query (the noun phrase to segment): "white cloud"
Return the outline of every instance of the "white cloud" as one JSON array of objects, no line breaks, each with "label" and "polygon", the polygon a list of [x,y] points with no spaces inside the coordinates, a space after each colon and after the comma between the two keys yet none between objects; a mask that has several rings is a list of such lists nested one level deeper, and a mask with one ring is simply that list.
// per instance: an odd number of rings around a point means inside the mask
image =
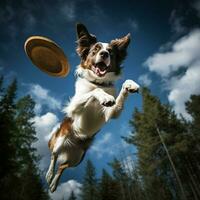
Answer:
[{"label": "white cloud", "polygon": [[192,5],[192,6],[197,12],[198,17],[200,18],[200,1],[198,0],[197,0],[193,2]]},{"label": "white cloud", "polygon": [[[29,85],[28,83],[29,92],[36,103],[35,108],[36,113],[37,115],[31,120],[33,120],[36,131],[36,135],[38,139],[38,140],[34,145],[37,149],[37,153],[41,156],[40,165],[40,169],[43,170],[47,168],[50,162],[50,151],[48,147],[48,142],[51,136],[59,126],[60,125],[58,117],[53,112],[52,114],[51,110],[57,111],[56,110],[61,109],[61,101],[50,95],[50,91],[44,88],[37,84],[33,84]],[[43,108],[47,107],[48,112],[44,113],[44,112]],[[23,84],[26,85],[28,84]]]},{"label": "white cloud", "polygon": [[1,6],[3,7],[0,7],[0,22],[2,23],[6,23],[13,19],[15,13],[12,7],[12,5],[11,7],[8,3],[5,7]]},{"label": "white cloud", "polygon": [[37,84],[31,84],[30,89],[30,91],[29,91],[34,100],[35,100],[36,104],[35,109],[36,113],[40,113],[42,109],[43,106],[46,106],[51,110],[61,109],[61,101],[57,99],[56,98],[49,95],[49,90],[44,88],[41,86]]},{"label": "white cloud", "polygon": [[75,180],[70,180],[66,182],[61,184],[57,187],[57,190],[53,193],[49,193],[50,197],[54,200],[68,200],[68,198],[69,198],[72,191],[73,191],[75,195],[77,198],[77,200],[80,200],[81,190],[82,184],[78,182]]},{"label": "white cloud", "polygon": [[114,151],[112,138],[112,134],[108,132],[109,133],[103,133],[102,137],[97,140],[95,140],[95,141],[92,145],[90,149],[90,152],[95,153],[96,156],[97,154],[97,158],[102,158],[102,156],[106,154],[109,155],[114,155]]},{"label": "white cloud", "polygon": [[93,23],[99,24],[104,23],[107,19],[108,21],[108,16],[107,14],[102,7],[102,5],[101,7],[97,1],[90,1],[90,9],[85,10],[82,14],[86,16],[87,16],[87,20],[91,21]]},{"label": "white cloud", "polygon": [[200,94],[200,62],[191,66],[187,69],[186,74],[179,78],[175,79],[171,85],[171,90],[168,97],[169,101],[174,104],[174,108],[176,112],[176,113],[180,113],[185,117],[188,119],[190,119],[190,117],[185,110],[185,102],[190,99],[189,98],[191,94]]},{"label": "white cloud", "polygon": [[[169,94],[168,98],[170,102],[174,105],[174,109],[178,114],[182,113],[181,114],[188,119],[190,119],[189,115],[185,112],[185,103],[189,98],[191,94],[200,94],[200,61],[200,29],[195,29],[197,30],[192,31],[187,35],[183,37],[177,41],[171,46],[171,50],[160,53],[156,53],[148,58],[144,63],[148,68],[151,71],[155,72],[162,77],[165,83],[166,83],[165,87],[169,90]],[[182,74],[178,73],[182,67],[186,72]]]},{"label": "white cloud", "polygon": [[[19,35],[23,34],[24,33],[29,33],[33,30],[35,26],[37,21],[36,21],[33,7],[35,7],[29,2],[25,1],[21,1],[20,6],[20,11],[16,10],[14,3],[11,1],[9,1],[5,3],[5,6],[1,6],[0,9],[0,23],[3,23],[1,24],[7,28],[2,28],[3,33],[7,34],[8,38],[9,36],[11,40],[10,41],[12,44],[13,46],[13,41],[19,40],[18,39]],[[6,46],[7,45],[10,43],[6,42]],[[20,20],[20,24],[19,22]]]},{"label": "white cloud", "polygon": [[35,17],[31,12],[27,12],[26,14],[25,12],[26,18],[26,20],[24,26],[24,32],[28,33],[33,30],[34,30],[34,29],[36,25],[37,21]]},{"label": "white cloud", "polygon": [[132,175],[132,173],[134,169],[135,166],[134,163],[133,157],[131,155],[127,155],[124,159],[124,156],[121,160],[122,162],[122,166],[127,174],[130,175]]},{"label": "white cloud", "polygon": [[[102,133],[102,136],[97,138],[94,142],[89,149],[89,153],[95,154],[98,159],[100,159],[104,156],[106,155],[108,156],[112,156],[120,154],[120,153],[125,150],[130,146],[124,140],[120,139],[120,142],[115,140],[117,139],[111,135],[113,135],[113,133],[108,132],[106,133]],[[126,130],[129,129],[124,127],[128,127],[126,125],[122,125],[120,130],[120,134],[121,132],[124,136],[124,133],[127,133],[128,136],[130,133],[130,132]],[[123,130],[125,131],[122,131]]]},{"label": "white cloud", "polygon": [[132,31],[137,31],[139,29],[138,22],[136,20],[132,19],[130,19],[129,21],[130,27],[134,30]]},{"label": "white cloud", "polygon": [[183,17],[178,15],[177,10],[172,10],[169,21],[170,25],[171,23],[171,28],[173,32],[178,34],[183,33],[186,31],[186,27],[183,26],[184,17],[183,19]]},{"label": "white cloud", "polygon": [[49,112],[43,115],[34,117],[32,120],[36,129],[36,135],[38,139],[38,140],[34,145],[37,149],[37,151],[40,156],[42,156],[42,158],[40,162],[40,168],[43,170],[48,167],[50,160],[50,152],[48,146],[48,141],[52,133],[52,130],[57,126],[58,128],[58,119],[56,115],[52,113]]},{"label": "white cloud", "polygon": [[140,75],[138,79],[139,83],[146,86],[150,86],[152,82],[153,81],[149,78],[148,74],[142,74],[144,75]]},{"label": "white cloud", "polygon": [[61,12],[62,14],[65,18],[66,19],[69,21],[73,21],[75,18],[76,17],[75,12],[75,4],[72,0],[72,2],[68,2],[68,1],[62,5],[60,9],[61,9]]},{"label": "white cloud", "polygon": [[173,44],[171,51],[166,52],[162,53],[156,53],[152,56],[147,59],[143,65],[148,66],[149,70],[155,72],[160,75],[164,77],[169,76],[171,72],[177,71],[179,68],[183,67],[187,67],[193,63],[198,59],[199,59],[200,53],[200,30],[198,29],[194,31],[193,31],[189,34],[183,37]]}]

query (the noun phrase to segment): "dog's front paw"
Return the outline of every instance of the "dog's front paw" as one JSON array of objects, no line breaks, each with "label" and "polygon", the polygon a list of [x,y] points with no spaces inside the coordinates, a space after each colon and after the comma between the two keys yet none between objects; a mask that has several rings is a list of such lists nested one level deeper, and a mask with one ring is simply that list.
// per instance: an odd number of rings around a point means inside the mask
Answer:
[{"label": "dog's front paw", "polygon": [[131,80],[126,80],[123,84],[123,89],[127,92],[134,93],[139,91],[139,87],[140,87],[137,83]]},{"label": "dog's front paw", "polygon": [[111,95],[104,93],[99,96],[99,100],[100,104],[104,106],[109,107],[113,106],[115,103],[115,98]]}]

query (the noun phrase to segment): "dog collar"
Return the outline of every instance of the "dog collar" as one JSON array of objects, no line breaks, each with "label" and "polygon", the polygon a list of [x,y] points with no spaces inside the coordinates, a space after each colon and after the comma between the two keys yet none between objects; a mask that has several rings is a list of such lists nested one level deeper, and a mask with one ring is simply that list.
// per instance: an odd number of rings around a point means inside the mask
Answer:
[{"label": "dog collar", "polygon": [[111,82],[106,82],[108,83],[103,82],[101,83],[94,81],[88,81],[91,83],[98,86],[105,87],[112,87],[113,85],[113,83]]},{"label": "dog collar", "polygon": [[[95,81],[91,81],[86,79],[87,81],[95,85],[102,87],[112,87],[114,85],[113,82],[104,82],[100,83],[94,80]],[[84,76],[80,74],[78,74],[78,77],[84,79]]]}]

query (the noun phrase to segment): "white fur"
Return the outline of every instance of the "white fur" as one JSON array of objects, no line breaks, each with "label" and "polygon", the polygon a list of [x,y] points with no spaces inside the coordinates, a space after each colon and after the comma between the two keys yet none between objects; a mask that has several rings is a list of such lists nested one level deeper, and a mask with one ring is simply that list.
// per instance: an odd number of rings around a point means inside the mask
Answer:
[{"label": "white fur", "polygon": [[47,170],[46,177],[47,183],[50,184],[54,175],[55,165],[57,158],[57,156],[53,153],[52,152],[51,159],[51,160],[48,171]]},{"label": "white fur", "polygon": [[95,63],[102,62],[103,61],[108,67],[110,64],[110,60],[111,62],[110,57],[109,55],[108,57],[108,59],[107,57],[104,61],[100,55],[102,51],[104,51],[108,53],[109,54],[108,49],[107,51],[107,47],[110,45],[108,43],[104,43],[100,42],[100,43],[102,46],[101,50],[97,53],[95,61]]},{"label": "white fur", "polygon": [[[129,90],[138,90],[139,86],[138,84],[131,80],[127,80],[123,85],[121,90],[117,98],[115,100],[115,90],[114,86],[108,87],[101,87],[92,83],[88,81],[88,77],[87,70],[83,69],[79,69],[82,67],[79,67],[77,71],[82,73],[82,78],[78,78],[75,85],[75,94],[72,98],[68,104],[64,109],[64,111],[67,115],[73,119],[73,123],[72,126],[76,133],[81,135],[92,136],[98,131],[99,131],[105,122],[114,117],[118,116],[123,108],[124,102]],[[110,101],[116,104],[110,107],[106,107],[105,104],[109,103]],[[90,79],[92,77],[89,75]]]},{"label": "white fur", "polygon": [[49,186],[51,192],[55,191],[56,188],[60,177],[60,173],[59,175],[58,173],[56,174],[55,175]]},{"label": "white fur", "polygon": [[[72,122],[72,130],[71,134],[75,134],[76,137],[89,139],[96,134],[109,119],[118,117],[122,110],[126,98],[129,92],[135,92],[139,89],[139,85],[132,80],[128,80],[123,83],[121,90],[116,99],[115,96],[115,88],[113,84],[109,84],[117,80],[121,76],[117,76],[114,72],[108,72],[102,77],[100,77],[91,70],[82,68],[81,66],[78,66],[76,73],[78,77],[75,86],[75,95],[71,99],[63,110],[67,116],[71,118]],[[73,144],[73,140],[66,136],[57,136],[53,149],[51,157],[51,161],[46,177],[49,187],[52,193],[56,189],[58,182],[63,170],[68,167],[72,167],[77,165],[81,160],[85,153],[86,149],[82,147],[78,144]],[[103,61],[108,67],[111,61],[109,56],[103,60],[100,55],[101,51],[106,51],[109,53],[107,49],[108,45],[107,43],[102,43],[102,48],[98,53],[96,57],[96,63]],[[57,172],[54,174],[55,166],[57,159],[61,161],[61,164],[58,168]]]},{"label": "white fur", "polygon": [[61,137],[60,137],[57,139],[55,145],[54,143],[53,153],[55,153],[59,152],[60,149],[65,141],[65,137],[63,136]]},{"label": "white fur", "polygon": [[[117,98],[115,98],[115,90],[114,86],[106,87],[100,86],[90,82],[87,78],[82,75],[82,78],[78,78],[75,85],[75,94],[67,105],[64,110],[68,117],[72,118],[73,121],[72,126],[73,132],[77,137],[84,138],[91,137],[99,131],[105,122],[112,118],[118,117],[122,110],[125,100],[128,95],[129,91],[133,92],[139,90],[139,85],[131,80],[126,80],[123,84],[120,92]],[[57,188],[58,181],[62,173],[63,172],[58,170],[56,174],[54,173],[55,165],[57,158],[63,164],[67,163],[71,166],[75,166],[79,163],[82,158],[84,154],[84,150],[75,146],[71,143],[71,140],[64,136],[61,136],[56,139],[51,157],[51,162],[48,171],[46,175],[46,179],[52,192]]]}]

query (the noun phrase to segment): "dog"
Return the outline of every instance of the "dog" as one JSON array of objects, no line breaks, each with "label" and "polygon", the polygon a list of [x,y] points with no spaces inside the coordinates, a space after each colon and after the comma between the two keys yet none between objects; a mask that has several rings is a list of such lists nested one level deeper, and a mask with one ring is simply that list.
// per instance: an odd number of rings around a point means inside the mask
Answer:
[{"label": "dog", "polygon": [[[46,180],[52,193],[56,190],[60,176],[65,168],[74,167],[78,165],[82,160],[87,150],[91,144],[95,135],[108,120],[112,118],[117,118],[122,111],[125,100],[129,93],[138,92],[139,88],[138,84],[131,80],[126,80],[123,84],[119,95],[115,99],[115,89],[114,84],[117,79],[119,79],[121,72],[121,65],[127,54],[127,48],[130,42],[130,34],[129,34],[122,38],[113,40],[109,43],[98,42],[96,36],[89,33],[86,27],[82,24],[77,24],[77,48],[76,50],[81,59],[80,65],[78,66],[76,71],[77,79],[75,85],[75,94],[64,108],[66,116],[58,129],[53,134],[48,144],[51,152],[51,160],[49,168],[46,175]],[[57,159],[61,161],[55,174],[55,166]]]}]

